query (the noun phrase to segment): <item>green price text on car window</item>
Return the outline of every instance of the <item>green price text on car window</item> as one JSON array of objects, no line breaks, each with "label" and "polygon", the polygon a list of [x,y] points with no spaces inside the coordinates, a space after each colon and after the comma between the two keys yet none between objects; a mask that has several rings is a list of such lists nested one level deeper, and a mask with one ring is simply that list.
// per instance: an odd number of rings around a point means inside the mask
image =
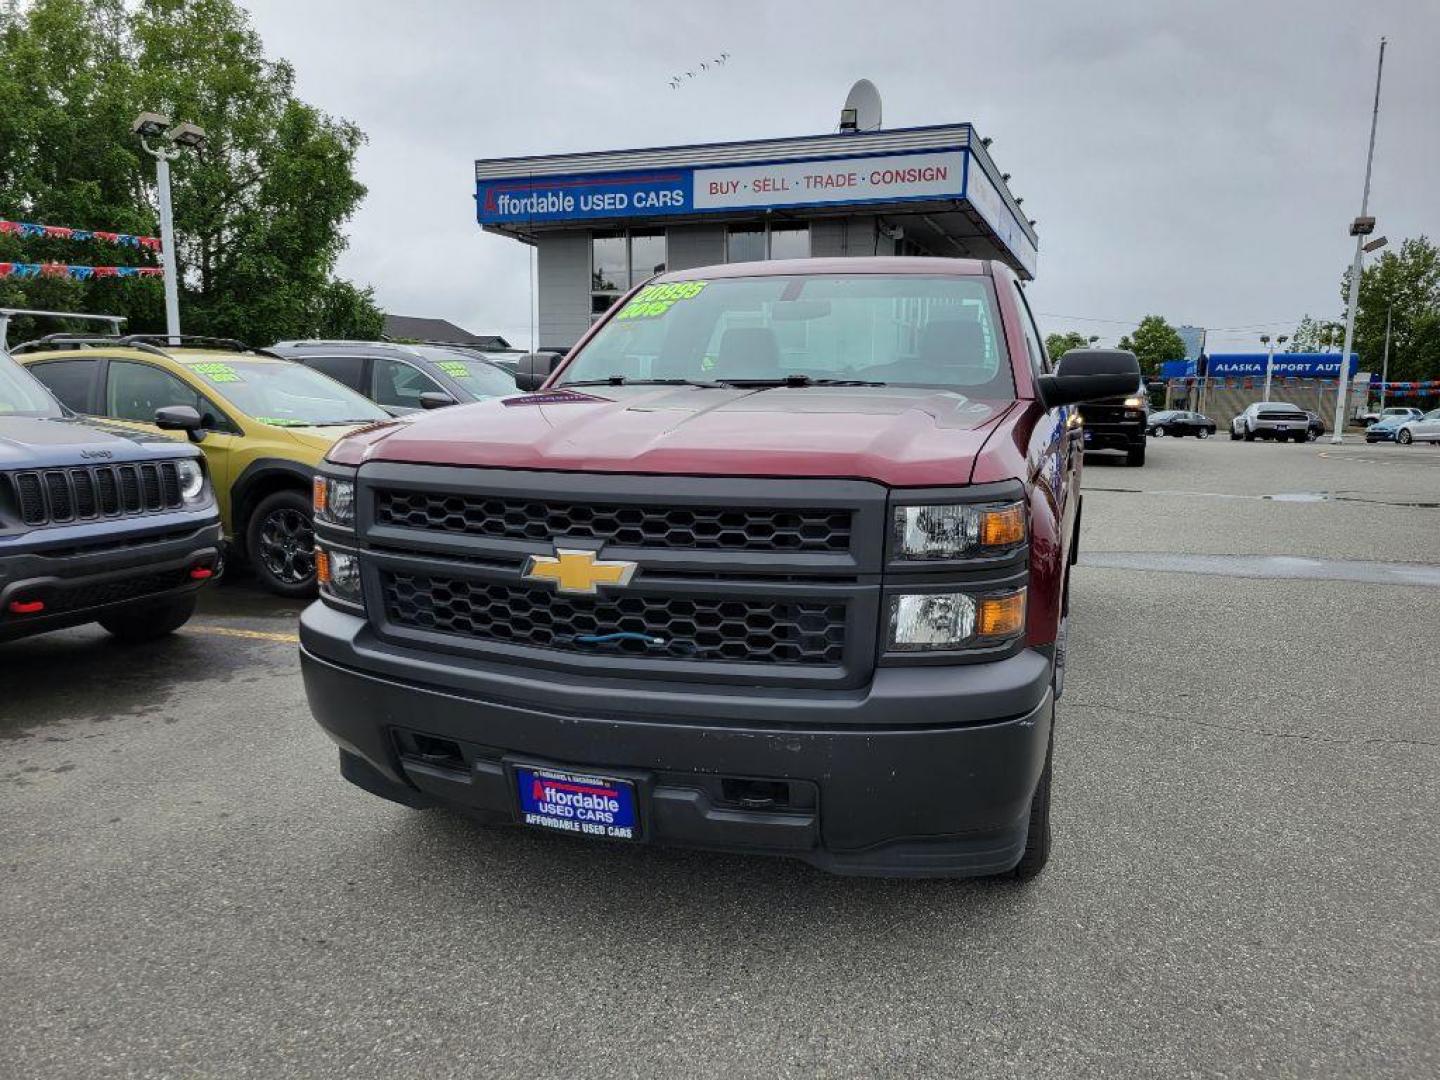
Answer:
[{"label": "green price text on car window", "polygon": [[192,369],[214,383],[234,383],[243,381],[240,375],[228,364],[216,362],[194,364]]},{"label": "green price text on car window", "polygon": [[650,285],[641,290],[617,315],[617,319],[653,318],[664,315],[674,303],[697,296],[708,283],[704,281],[689,281],[676,283]]},{"label": "green price text on car window", "polygon": [[452,378],[463,379],[470,376],[470,368],[464,363],[456,361],[439,361],[436,365],[441,371]]}]

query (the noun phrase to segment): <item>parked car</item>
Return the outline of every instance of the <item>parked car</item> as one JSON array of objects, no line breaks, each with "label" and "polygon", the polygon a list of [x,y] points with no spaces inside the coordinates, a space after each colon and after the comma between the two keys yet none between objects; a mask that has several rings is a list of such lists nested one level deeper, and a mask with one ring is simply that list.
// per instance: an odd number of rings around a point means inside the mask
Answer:
[{"label": "parked car", "polygon": [[1360,421],[1368,427],[1380,421],[1394,417],[1398,417],[1402,419],[1417,419],[1424,414],[1421,409],[1410,407],[1388,407],[1379,412],[1370,412],[1362,413],[1359,417]]},{"label": "parked car", "polygon": [[1231,421],[1230,436],[1232,440],[1244,439],[1249,442],[1256,439],[1303,442],[1309,439],[1310,418],[1307,413],[1295,405],[1282,402],[1253,403]]},{"label": "parked car", "polygon": [[301,340],[280,342],[270,347],[272,352],[318,370],[362,394],[395,415],[515,394],[515,374],[478,353],[451,346],[398,344],[389,342]]},{"label": "parked car", "polygon": [[1147,434],[1157,437],[1171,436],[1194,436],[1201,439],[1205,439],[1216,433],[1217,425],[1214,421],[1200,413],[1182,410],[1167,410],[1150,414],[1147,430]]},{"label": "parked car", "polygon": [[[199,449],[163,436],[76,418],[35,379],[7,355],[0,340],[0,642],[94,622],[122,640],[146,640],[174,632],[193,615],[198,591],[221,570],[221,528],[212,486]],[[151,421],[169,427],[184,427],[190,418],[183,410],[161,409]],[[0,311],[0,323],[10,316],[37,314],[10,309]]]},{"label": "parked car", "polygon": [[1365,436],[1366,443],[1395,442],[1402,427],[1424,416],[1418,409],[1404,413],[1392,413],[1388,413],[1366,429]]},{"label": "parked car", "polygon": [[[301,616],[302,666],[312,712],[339,745],[341,774],[363,789],[409,806],[454,805],[491,820],[613,841],[667,843],[789,855],[836,872],[917,875],[1036,874],[1048,858],[1052,716],[1063,682],[1067,571],[1076,554],[1083,443],[1067,418],[1077,401],[1123,399],[1139,384],[1139,365],[1129,351],[1070,351],[1052,371],[1014,273],[1001,262],[908,258],[734,263],[669,273],[631,291],[566,359],[531,353],[519,362],[519,387],[542,393],[431,412],[351,434],[329,451],[316,490],[322,597]],[[895,312],[906,312],[910,334],[894,334]]]},{"label": "parked car", "polygon": [[1310,410],[1305,410],[1308,419],[1307,432],[1307,436],[1310,441],[1313,441],[1326,433],[1326,428],[1322,418],[1318,413]]},{"label": "parked car", "polygon": [[169,346],[164,335],[134,335],[118,338],[82,338],[54,335],[16,348],[16,356],[74,412],[109,419],[140,430],[157,431],[156,410],[180,407],[194,413],[194,424],[184,425],[208,458],[228,542],[252,566],[262,584],[277,595],[297,597],[312,595],[315,585],[310,490],[315,467],[334,439],[362,424],[391,419],[379,406],[325,375],[294,362],[229,340],[187,337],[180,347]]},{"label": "parked car", "polygon": [[1405,445],[1420,441],[1426,441],[1440,444],[1440,409],[1436,409],[1418,418],[1407,420],[1397,428],[1395,438],[1398,443]]},{"label": "parked car", "polygon": [[1144,466],[1145,459],[1149,404],[1148,392],[1142,379],[1124,394],[1108,400],[1087,402],[1077,407],[1086,452],[1117,450],[1125,453],[1127,465],[1134,467]]}]

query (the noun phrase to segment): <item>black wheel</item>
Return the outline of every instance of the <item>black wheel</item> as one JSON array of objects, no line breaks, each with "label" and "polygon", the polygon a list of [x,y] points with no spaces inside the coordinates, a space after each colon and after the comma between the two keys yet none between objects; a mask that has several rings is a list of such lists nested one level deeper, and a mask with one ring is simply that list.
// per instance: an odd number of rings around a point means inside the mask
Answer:
[{"label": "black wheel", "polygon": [[1145,461],[1146,448],[1143,445],[1139,447],[1131,449],[1127,452],[1127,465],[1131,467],[1140,467],[1144,465]]},{"label": "black wheel", "polygon": [[1413,441],[1413,435],[1409,430],[1403,429],[1397,433],[1397,442],[1403,445],[1410,445]]},{"label": "black wheel", "polygon": [[1166,433],[1163,424],[1154,428],[1153,434],[1157,437],[1164,437]]},{"label": "black wheel", "polygon": [[100,618],[99,623],[103,628],[118,639],[125,642],[143,642],[160,638],[176,631],[190,619],[196,607],[196,595],[189,594],[178,599],[134,605]]},{"label": "black wheel", "polygon": [[1242,434],[1245,441],[1255,441],[1255,433],[1247,427]]},{"label": "black wheel", "polygon": [[315,592],[314,535],[310,498],[300,492],[287,490],[274,493],[262,500],[251,516],[246,533],[246,552],[259,580],[270,591],[281,596],[296,598],[312,596]]},{"label": "black wheel", "polygon": [[1196,437],[1199,439],[1207,439],[1213,433],[1208,429],[1203,427],[1196,430]]},{"label": "black wheel", "polygon": [[1038,875],[1048,862],[1052,844],[1050,817],[1051,788],[1054,728],[1052,719],[1052,726],[1047,746],[1046,762],[1031,802],[1028,832],[1024,852],[1011,873],[1017,880],[1029,880]]},{"label": "black wheel", "polygon": [[1238,441],[1241,437],[1239,433],[1232,427],[1230,430],[1230,437],[1231,441]]},{"label": "black wheel", "polygon": [[1303,443],[1308,441],[1308,431],[1306,432],[1297,432],[1292,436],[1292,440],[1296,443]]}]

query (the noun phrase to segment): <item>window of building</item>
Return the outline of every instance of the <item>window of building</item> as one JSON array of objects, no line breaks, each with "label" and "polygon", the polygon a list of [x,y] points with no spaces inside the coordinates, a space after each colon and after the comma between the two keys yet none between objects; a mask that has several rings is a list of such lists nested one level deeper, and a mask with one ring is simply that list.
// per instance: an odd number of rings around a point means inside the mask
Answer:
[{"label": "window of building", "polygon": [[769,259],[785,259],[808,258],[810,254],[810,233],[808,223],[786,223],[772,225],[769,231]]},{"label": "window of building", "polygon": [[663,230],[618,230],[592,233],[591,311],[592,319],[604,313],[624,292],[666,268],[666,238]]},{"label": "window of building", "polygon": [[747,227],[731,227],[727,232],[726,251],[726,262],[736,262],[761,261],[765,259],[765,235],[764,228]]},{"label": "window of building", "polygon": [[727,231],[726,262],[762,261],[768,259],[807,258],[810,254],[810,232],[808,223],[783,222],[765,227],[743,226],[732,227]]}]

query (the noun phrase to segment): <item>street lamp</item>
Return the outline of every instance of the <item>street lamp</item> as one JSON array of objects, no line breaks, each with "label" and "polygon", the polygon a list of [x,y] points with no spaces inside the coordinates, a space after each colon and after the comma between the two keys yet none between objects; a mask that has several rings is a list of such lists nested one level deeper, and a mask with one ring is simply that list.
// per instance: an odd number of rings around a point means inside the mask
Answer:
[{"label": "street lamp", "polygon": [[1365,177],[1360,214],[1352,223],[1350,230],[1356,241],[1350,277],[1350,285],[1343,345],[1337,377],[1337,389],[1332,444],[1341,444],[1344,425],[1349,358],[1353,347],[1354,327],[1362,274],[1362,262],[1366,237],[1374,232],[1375,218],[1367,216],[1380,97],[1386,39],[1382,37],[1380,42],[1376,82]]},{"label": "street lamp", "polygon": [[206,143],[206,133],[198,125],[188,122],[173,125],[168,117],[154,112],[141,112],[132,126],[133,133],[139,137],[143,149],[155,159],[161,231],[161,255],[163,271],[167,335],[171,344],[179,344],[180,328],[178,302],[178,284],[176,267],[170,180],[170,162],[177,159],[185,148],[197,150]]}]

